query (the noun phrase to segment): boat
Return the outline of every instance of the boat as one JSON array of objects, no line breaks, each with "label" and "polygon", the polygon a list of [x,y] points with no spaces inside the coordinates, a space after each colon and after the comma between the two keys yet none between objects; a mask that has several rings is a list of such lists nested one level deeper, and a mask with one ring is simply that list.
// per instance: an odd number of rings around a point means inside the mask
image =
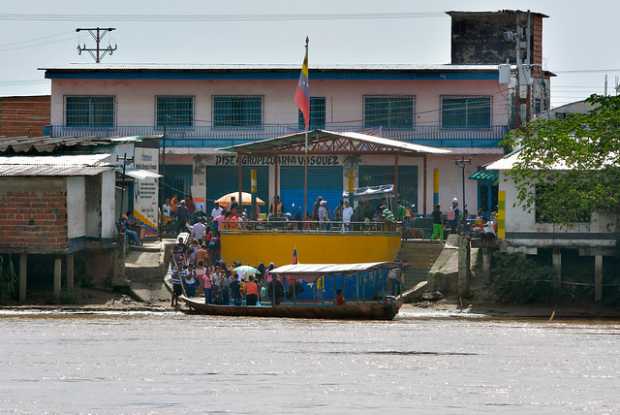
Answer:
[{"label": "boat", "polygon": [[[204,297],[189,297],[182,295],[178,298],[187,306],[181,310],[187,314],[230,316],[348,320],[393,320],[407,297],[425,286],[426,282],[419,284],[411,290],[396,296],[387,294],[389,273],[398,270],[397,264],[383,262],[373,263],[341,264],[295,264],[282,266],[270,271],[284,283],[284,290],[288,295],[278,304],[274,306],[275,301],[264,298],[257,306],[205,304]],[[344,304],[336,304],[335,298],[337,292],[342,293],[345,299]]]}]

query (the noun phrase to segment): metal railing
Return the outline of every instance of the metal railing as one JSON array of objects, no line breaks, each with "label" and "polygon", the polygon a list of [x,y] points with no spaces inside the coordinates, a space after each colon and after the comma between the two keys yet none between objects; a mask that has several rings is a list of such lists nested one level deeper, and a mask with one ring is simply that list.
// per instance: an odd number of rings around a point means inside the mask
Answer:
[{"label": "metal railing", "polygon": [[269,220],[267,221],[253,221],[223,222],[220,226],[219,230],[223,233],[240,233],[263,232],[309,233],[329,233],[333,234],[352,233],[362,234],[375,233],[396,233],[400,234],[402,228],[402,224],[398,222],[353,222],[347,223],[335,221],[326,222],[308,221]]},{"label": "metal railing", "polygon": [[[499,125],[476,129],[463,129],[443,128],[439,125],[421,125],[406,129],[368,128],[360,124],[327,124],[323,129],[339,132],[360,132],[383,137],[418,143],[452,147],[470,147],[482,144],[493,146],[502,139],[508,130],[508,125]],[[265,124],[255,127],[220,127],[206,126],[182,127],[166,127],[167,146],[193,147],[230,145],[245,142],[277,137],[283,135],[301,132],[297,124]],[[161,135],[165,133],[163,128],[151,126],[78,127],[72,127],[52,125],[47,130],[52,137],[95,137],[104,138],[113,137]]]}]

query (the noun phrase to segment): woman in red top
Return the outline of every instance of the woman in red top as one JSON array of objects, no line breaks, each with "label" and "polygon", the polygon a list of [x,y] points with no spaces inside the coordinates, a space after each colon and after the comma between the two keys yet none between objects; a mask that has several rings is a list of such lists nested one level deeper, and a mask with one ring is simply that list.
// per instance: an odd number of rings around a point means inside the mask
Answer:
[{"label": "woman in red top", "polygon": [[254,277],[250,277],[249,281],[245,282],[246,305],[250,306],[254,306],[257,304],[258,296],[258,286],[254,279]]}]

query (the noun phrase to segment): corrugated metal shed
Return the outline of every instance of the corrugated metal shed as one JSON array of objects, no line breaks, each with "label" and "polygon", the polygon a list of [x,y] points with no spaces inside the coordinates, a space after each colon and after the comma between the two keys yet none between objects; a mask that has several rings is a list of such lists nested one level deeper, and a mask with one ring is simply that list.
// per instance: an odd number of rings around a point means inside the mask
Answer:
[{"label": "corrugated metal shed", "polygon": [[294,264],[281,266],[269,272],[271,273],[278,274],[318,274],[333,273],[354,272],[365,271],[387,264],[386,262],[377,262],[373,263],[365,263],[343,264]]},{"label": "corrugated metal shed", "polygon": [[98,154],[94,155],[49,156],[31,157],[24,157],[20,156],[10,157],[0,157],[0,177],[35,176],[94,176],[113,169],[114,167],[107,164],[106,160],[110,158],[110,154]]}]

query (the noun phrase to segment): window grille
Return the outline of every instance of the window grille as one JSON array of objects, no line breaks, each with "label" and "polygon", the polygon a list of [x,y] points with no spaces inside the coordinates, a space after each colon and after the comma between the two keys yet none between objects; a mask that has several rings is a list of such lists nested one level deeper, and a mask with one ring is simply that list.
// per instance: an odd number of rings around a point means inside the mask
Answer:
[{"label": "window grille", "polygon": [[[310,97],[310,129],[324,129],[326,121],[326,97]],[[300,110],[298,112],[298,128],[303,130],[305,126],[303,115]]]},{"label": "window grille", "polygon": [[157,127],[193,127],[194,109],[194,99],[190,96],[158,96],[156,100],[156,121]]},{"label": "window grille", "polygon": [[415,124],[415,98],[412,96],[368,96],[364,98],[364,125],[368,128],[374,128],[379,127],[401,129],[413,128]]},{"label": "window grille", "polygon": [[261,127],[263,123],[263,101],[262,96],[213,96],[213,121],[214,127]]},{"label": "window grille", "polygon": [[101,97],[89,96],[70,96],[65,98],[65,122],[67,127],[114,127],[114,97],[100,96]]},{"label": "window grille", "polygon": [[442,100],[442,128],[491,128],[491,97],[444,97]]}]

